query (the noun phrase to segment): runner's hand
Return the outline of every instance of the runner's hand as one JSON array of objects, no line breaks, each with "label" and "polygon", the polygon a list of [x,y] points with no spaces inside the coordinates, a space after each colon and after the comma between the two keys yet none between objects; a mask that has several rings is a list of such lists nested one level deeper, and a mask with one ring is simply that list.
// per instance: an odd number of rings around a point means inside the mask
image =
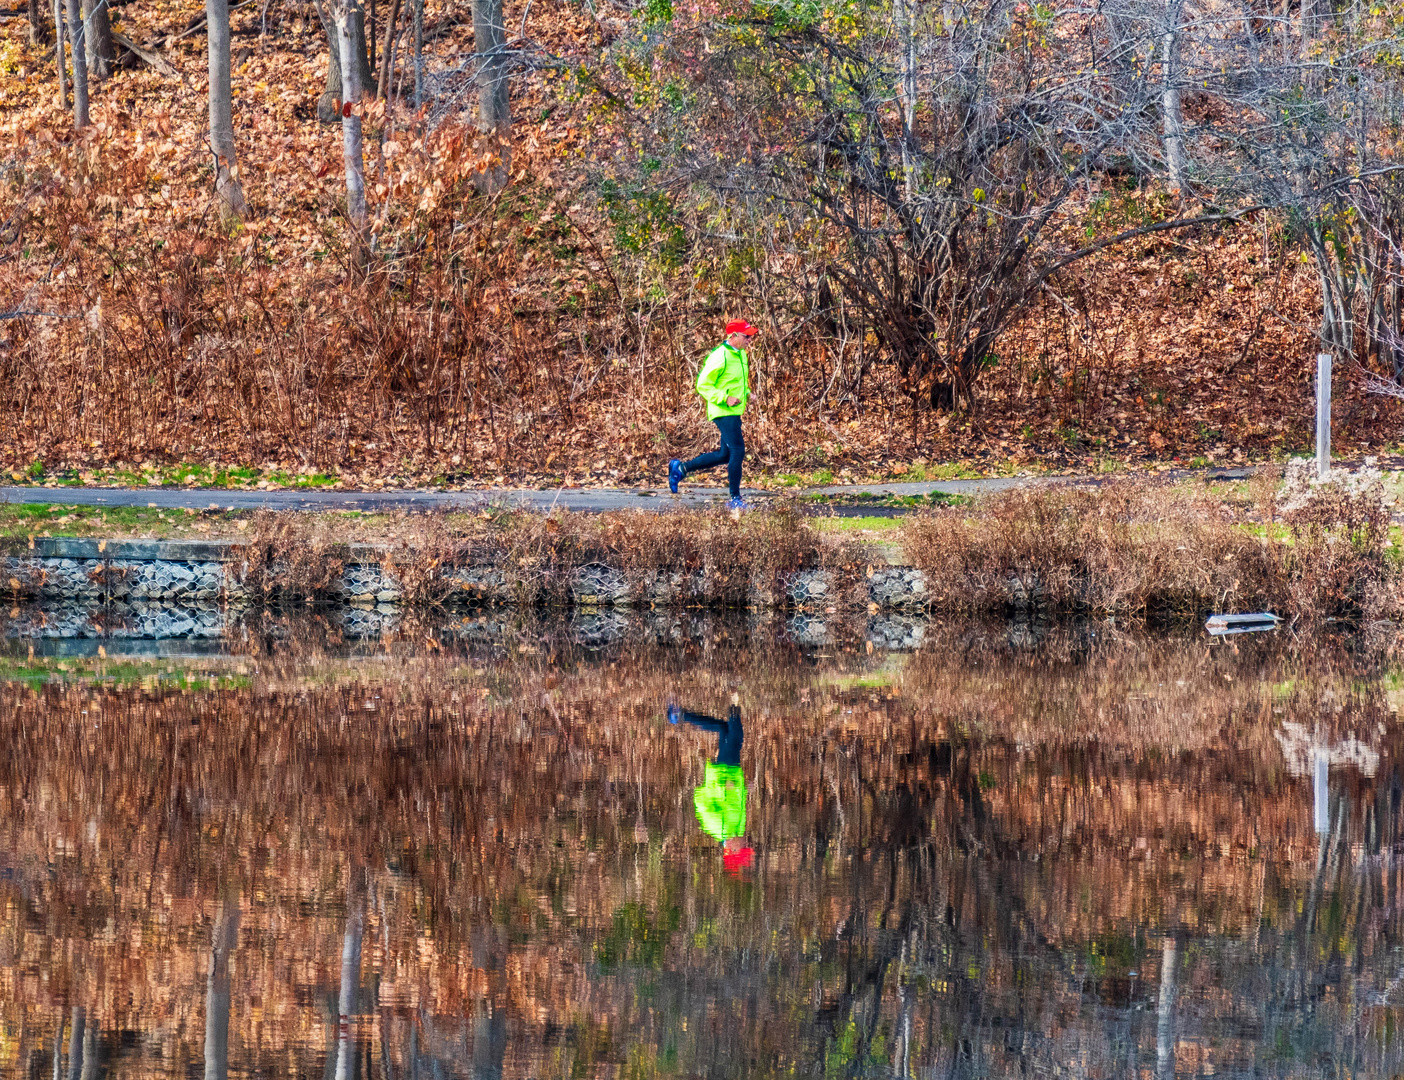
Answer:
[{"label": "runner's hand", "polygon": [[727,396],[726,402],[729,407],[734,407],[739,404],[739,399],[734,396]]}]

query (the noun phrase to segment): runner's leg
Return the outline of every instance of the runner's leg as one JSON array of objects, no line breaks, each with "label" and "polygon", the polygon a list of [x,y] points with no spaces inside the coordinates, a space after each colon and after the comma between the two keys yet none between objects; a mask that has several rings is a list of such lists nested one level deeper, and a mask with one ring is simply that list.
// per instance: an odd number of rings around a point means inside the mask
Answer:
[{"label": "runner's leg", "polygon": [[[684,464],[684,470],[689,475],[698,471],[704,471],[728,463],[730,456],[730,450],[724,433],[721,433],[721,443],[718,449],[698,456]],[[719,417],[713,422],[717,424],[720,433],[722,431],[722,421],[733,418]]]},{"label": "runner's leg", "polygon": [[731,499],[739,498],[745,449],[741,416],[721,416],[715,420],[721,435],[723,447],[728,453],[726,460],[728,467],[728,480]]}]

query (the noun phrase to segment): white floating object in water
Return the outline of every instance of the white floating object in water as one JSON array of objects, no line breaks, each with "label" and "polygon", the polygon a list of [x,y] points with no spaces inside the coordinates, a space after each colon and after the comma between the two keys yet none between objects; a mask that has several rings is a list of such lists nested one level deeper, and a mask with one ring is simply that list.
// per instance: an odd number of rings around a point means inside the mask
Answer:
[{"label": "white floating object in water", "polygon": [[1275,629],[1282,619],[1271,613],[1261,612],[1249,614],[1219,614],[1211,616],[1205,623],[1206,630],[1212,635],[1221,635],[1264,631]]}]

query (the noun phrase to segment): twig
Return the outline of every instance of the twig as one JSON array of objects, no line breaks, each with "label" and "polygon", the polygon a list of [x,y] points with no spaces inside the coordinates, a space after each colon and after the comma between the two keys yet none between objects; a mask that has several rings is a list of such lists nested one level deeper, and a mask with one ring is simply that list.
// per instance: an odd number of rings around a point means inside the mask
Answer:
[{"label": "twig", "polygon": [[1357,363],[1355,367],[1362,380],[1366,393],[1373,395],[1404,399],[1404,387],[1392,379],[1387,379],[1362,367]]},{"label": "twig", "polygon": [[139,46],[127,36],[119,32],[113,31],[112,38],[114,43],[125,49],[161,75],[172,78],[183,79],[183,74],[168,61],[158,53]]},{"label": "twig", "polygon": [[7,320],[25,317],[46,317],[75,320],[83,318],[83,316],[31,310],[14,310],[7,312],[0,312],[0,320]]}]

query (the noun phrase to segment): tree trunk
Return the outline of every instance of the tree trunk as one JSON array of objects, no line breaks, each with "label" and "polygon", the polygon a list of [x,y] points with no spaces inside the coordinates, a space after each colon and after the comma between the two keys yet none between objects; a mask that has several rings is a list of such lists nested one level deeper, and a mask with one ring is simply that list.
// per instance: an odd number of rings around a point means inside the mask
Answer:
[{"label": "tree trunk", "polygon": [[423,96],[423,32],[424,0],[413,0],[414,98],[414,103],[416,110],[421,107]]},{"label": "tree trunk", "polygon": [[1330,0],[1302,0],[1300,14],[1300,38],[1301,60],[1304,64],[1310,59],[1315,40],[1324,29],[1330,20],[1331,10]]},{"label": "tree trunk", "polygon": [[902,122],[902,157],[905,191],[908,199],[913,198],[914,170],[914,127],[917,99],[917,43],[915,29],[916,7],[915,0],[893,0],[893,17],[896,25],[899,53],[899,100]]},{"label": "tree trunk", "polygon": [[375,96],[387,100],[393,74],[393,53],[401,5],[399,0],[393,0],[390,17],[387,22],[384,40],[381,51],[381,62]]},{"label": "tree trunk", "polygon": [[99,80],[105,80],[111,76],[115,59],[115,51],[108,0],[83,0],[83,11],[85,22],[86,60],[89,71]]},{"label": "tree trunk", "polygon": [[215,159],[216,176],[215,187],[227,214],[240,217],[247,207],[238,178],[236,152],[232,121],[232,102],[229,0],[206,0],[209,87],[208,98],[210,133],[210,149]]},{"label": "tree trunk", "polygon": [[228,1080],[228,1037],[231,1002],[229,971],[229,959],[236,943],[240,915],[236,901],[228,907],[222,901],[217,911],[213,929],[211,958],[207,982],[204,1052],[204,1080]]},{"label": "tree trunk", "polygon": [[478,129],[488,135],[496,157],[496,163],[480,174],[477,184],[479,190],[488,193],[495,192],[505,185],[510,171],[510,123],[506,60],[504,55],[505,33],[502,0],[473,0],[472,7],[476,53],[478,57]]},{"label": "tree trunk", "polygon": [[1173,935],[1167,934],[1162,940],[1162,959],[1157,1016],[1157,1058],[1156,1077],[1161,1078],[1173,1078],[1175,1071],[1175,1038],[1174,1007],[1177,984],[1177,942]]},{"label": "tree trunk", "polygon": [[[336,1080],[351,1080],[354,1068],[354,1049],[351,1036],[350,1019],[355,1010],[355,998],[359,980],[363,925],[363,916],[358,908],[354,908],[348,916],[344,937],[340,976],[340,990],[338,1004],[338,1034],[335,1073]],[[343,49],[343,58],[349,58],[349,49]]]},{"label": "tree trunk", "polygon": [[31,44],[36,46],[45,44],[47,40],[47,33],[48,29],[45,23],[45,16],[41,14],[39,0],[28,0],[28,15],[30,24],[29,33],[29,39]]},{"label": "tree trunk", "polygon": [[52,0],[52,4],[55,33],[55,53],[58,81],[58,105],[61,110],[68,109],[68,95],[67,62],[65,48],[66,29],[63,8],[63,0]]},{"label": "tree trunk", "polygon": [[89,125],[88,86],[84,32],[84,21],[81,13],[80,0],[67,0],[67,15],[73,75],[73,112],[75,128],[82,129]]},{"label": "tree trunk", "polygon": [[[318,103],[317,111],[319,120],[325,124],[337,123],[341,119],[340,104],[343,98],[339,37],[335,21],[336,11],[329,20],[320,0],[313,0],[328,41],[328,70],[325,90]],[[357,45],[362,88],[371,85],[373,77],[365,51],[364,28],[364,12],[359,11],[357,26]]]},{"label": "tree trunk", "polygon": [[361,99],[362,92],[360,63],[357,55],[356,27],[360,8],[359,0],[338,0],[336,23],[339,42],[344,95],[341,108],[347,192],[347,210],[358,247],[364,241],[367,218],[364,183],[363,144],[361,118],[354,109]]},{"label": "tree trunk", "polygon": [[1164,150],[1169,188],[1183,194],[1185,187],[1186,159],[1184,145],[1183,117],[1179,79],[1179,26],[1184,0],[1171,0],[1168,6],[1165,30],[1162,37],[1162,115]]},{"label": "tree trunk", "polygon": [[1355,357],[1355,295],[1359,284],[1356,267],[1353,260],[1336,257],[1334,244],[1328,239],[1326,226],[1318,221],[1312,223],[1307,230],[1307,240],[1317,265],[1322,292],[1322,321],[1320,339],[1322,346],[1343,362]]},{"label": "tree trunk", "polygon": [[80,1080],[83,1060],[83,1039],[85,1023],[85,1015],[82,1006],[74,1006],[72,1010],[68,1056],[68,1080]]}]

